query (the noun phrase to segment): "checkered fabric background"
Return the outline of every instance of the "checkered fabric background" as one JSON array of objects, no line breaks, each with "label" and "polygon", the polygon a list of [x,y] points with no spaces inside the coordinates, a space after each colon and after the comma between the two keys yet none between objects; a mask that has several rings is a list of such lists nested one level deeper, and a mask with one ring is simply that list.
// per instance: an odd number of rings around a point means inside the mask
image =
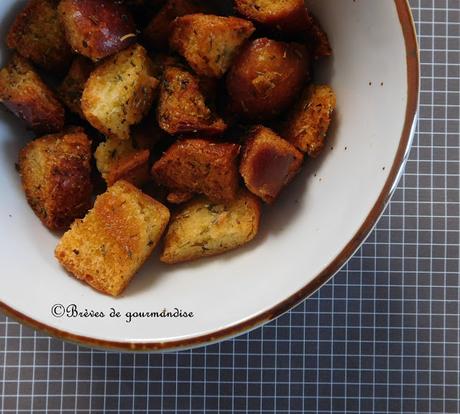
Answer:
[{"label": "checkered fabric background", "polygon": [[411,4],[419,35],[422,65],[420,121],[405,175],[378,226],[361,249],[337,275],[315,295],[275,321],[244,336],[204,348],[169,354],[137,355],[96,351],[61,342],[22,326],[0,315],[0,413],[123,412],[252,412],[275,413],[289,412],[310,413],[336,412],[363,413],[460,413],[460,328],[459,224],[460,28],[460,0],[412,0]]}]

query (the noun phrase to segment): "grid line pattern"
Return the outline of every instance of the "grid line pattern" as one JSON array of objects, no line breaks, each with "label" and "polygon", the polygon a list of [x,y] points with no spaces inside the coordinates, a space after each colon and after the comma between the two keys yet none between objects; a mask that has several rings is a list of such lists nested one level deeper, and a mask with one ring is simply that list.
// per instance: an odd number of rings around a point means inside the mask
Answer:
[{"label": "grid line pattern", "polygon": [[419,36],[422,66],[420,119],[406,171],[385,213],[364,245],[340,272],[312,297],[275,321],[238,338],[203,348],[168,354],[136,355],[97,351],[61,342],[22,326],[0,315],[0,413],[81,413],[202,412],[325,413],[340,412],[359,413],[460,413],[460,259],[460,172],[460,0],[412,0],[411,4]]}]

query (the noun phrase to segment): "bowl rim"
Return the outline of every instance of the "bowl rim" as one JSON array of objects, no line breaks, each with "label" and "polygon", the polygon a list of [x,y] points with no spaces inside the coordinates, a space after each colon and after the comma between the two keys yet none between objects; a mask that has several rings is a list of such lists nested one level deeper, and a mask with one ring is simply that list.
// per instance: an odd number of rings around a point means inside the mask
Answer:
[{"label": "bowl rim", "polygon": [[58,329],[29,317],[0,301],[0,311],[22,323],[59,339],[85,346],[107,350],[151,352],[182,350],[207,345],[240,335],[277,318],[311,295],[336,274],[360,247],[374,227],[382,214],[396,188],[404,169],[415,132],[419,99],[420,66],[419,53],[415,25],[408,0],[394,0],[404,38],[406,53],[408,92],[405,119],[401,137],[395,157],[387,179],[377,200],[358,230],[336,257],[317,275],[309,282],[292,295],[262,313],[228,327],[209,333],[190,338],[163,342],[156,341],[150,342],[125,342],[104,340],[75,334]]}]

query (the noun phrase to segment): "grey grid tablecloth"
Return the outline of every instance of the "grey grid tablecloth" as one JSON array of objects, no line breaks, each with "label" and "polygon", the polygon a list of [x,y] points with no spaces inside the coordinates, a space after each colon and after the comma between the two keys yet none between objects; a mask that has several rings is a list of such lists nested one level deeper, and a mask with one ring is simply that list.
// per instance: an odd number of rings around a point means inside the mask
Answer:
[{"label": "grey grid tablecloth", "polygon": [[415,140],[405,174],[385,214],[366,243],[335,278],[312,297],[278,320],[239,338],[196,350],[169,354],[139,355],[100,352],[60,342],[0,316],[0,412],[50,413],[55,412],[200,412],[263,412],[460,413],[460,330],[459,224],[460,27],[460,0],[411,0],[421,48],[422,72],[420,117]]}]

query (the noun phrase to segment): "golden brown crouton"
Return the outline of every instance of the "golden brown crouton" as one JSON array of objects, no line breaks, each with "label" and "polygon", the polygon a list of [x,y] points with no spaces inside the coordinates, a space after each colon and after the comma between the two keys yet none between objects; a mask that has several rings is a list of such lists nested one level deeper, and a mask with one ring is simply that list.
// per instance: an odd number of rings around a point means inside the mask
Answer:
[{"label": "golden brown crouton", "polygon": [[225,17],[201,14],[194,14],[181,17],[176,19],[172,25],[172,31],[170,39],[170,43],[171,47],[184,57],[197,74],[204,76],[219,78],[225,74],[243,44],[253,33],[255,29],[252,23],[246,20],[234,17]]},{"label": "golden brown crouton", "polygon": [[304,31],[308,23],[307,13],[304,0],[279,0],[275,1],[271,0],[235,0],[235,6],[239,13],[248,18],[264,25],[269,26],[278,30],[289,33],[295,33],[300,31]]},{"label": "golden brown crouton", "polygon": [[229,201],[235,198],[238,186],[238,175],[237,158],[240,148],[238,144],[216,143],[203,139],[182,139],[173,144],[153,166],[152,173],[157,184],[163,185],[169,189],[184,192],[190,192],[204,194],[214,202]]},{"label": "golden brown crouton", "polygon": [[0,102],[4,104],[10,111],[23,120],[31,128],[36,132],[42,133],[62,131],[64,125],[65,112],[63,107],[49,88],[41,79],[30,64],[24,58],[19,55],[15,54],[7,66],[0,71]]},{"label": "golden brown crouton", "polygon": [[119,181],[103,194],[97,197],[94,207],[83,220],[75,221],[70,230],[64,234],[55,251],[55,255],[59,262],[72,274],[77,278],[84,281],[94,288],[106,294],[116,296],[121,294],[135,274],[152,253],[168,223],[170,214],[167,208],[125,181]]},{"label": "golden brown crouton", "polygon": [[82,56],[77,56],[72,63],[68,73],[58,88],[58,93],[60,98],[71,111],[83,117],[84,117],[81,108],[81,98],[85,84],[90,75],[90,74],[94,67],[92,61]]},{"label": "golden brown crouton", "polygon": [[92,190],[90,175],[91,143],[83,131],[77,129],[71,132],[46,136],[33,141],[21,150],[19,160],[19,170],[21,175],[23,187],[29,204],[45,226],[53,230],[64,230],[77,218],[83,217],[90,207]]},{"label": "golden brown crouton", "polygon": [[331,87],[326,85],[312,85],[306,89],[301,98],[295,106],[289,113],[282,133],[284,137],[301,151],[312,157],[316,157],[323,148],[327,132],[331,121],[331,117],[336,105],[336,99],[335,94]]},{"label": "golden brown crouton", "polygon": [[58,8],[60,17],[66,32],[67,39],[74,50],[83,55],[95,61],[119,52],[134,43],[136,39],[136,28],[132,17],[126,7],[119,2],[108,0],[61,0]]},{"label": "golden brown crouton", "polygon": [[150,153],[148,149],[135,149],[131,140],[122,140],[110,139],[100,144],[96,150],[95,156],[97,167],[109,187],[117,181],[122,179],[138,186],[142,185],[150,178],[148,161]]},{"label": "golden brown crouton", "polygon": [[242,157],[240,167],[240,172],[248,189],[267,203],[271,203],[275,200],[282,188],[288,184],[300,170],[303,160],[303,154],[299,151],[291,144],[277,135],[271,130],[262,126],[257,126],[251,131],[250,135],[243,148]]},{"label": "golden brown crouton", "polygon": [[129,139],[130,126],[140,122],[149,110],[153,101],[155,90],[159,82],[152,75],[151,62],[144,48],[136,44],[105,61],[92,72],[85,86],[81,100],[83,113],[88,121],[97,129],[108,136],[119,139]]},{"label": "golden brown crouton", "polygon": [[310,63],[309,54],[305,46],[295,43],[288,43],[271,40],[267,38],[259,38],[248,44],[235,60],[227,76],[227,87],[231,100],[231,108],[246,119],[255,120],[270,119],[287,109],[294,100],[299,90],[309,80],[309,67]]},{"label": "golden brown crouton", "polygon": [[171,31],[171,24],[176,18],[185,15],[205,11],[205,7],[201,4],[200,0],[168,0],[159,12],[155,15],[146,28],[144,32],[144,36],[148,44],[155,49],[162,50],[168,49],[168,41]]},{"label": "golden brown crouton", "polygon": [[165,238],[165,246],[160,261],[170,264],[193,260],[222,253],[239,247],[251,241],[257,235],[260,219],[260,204],[257,198],[245,191],[241,191],[235,200],[225,204],[215,204],[204,198],[193,201],[185,206],[172,220]]},{"label": "golden brown crouton", "polygon": [[223,120],[211,111],[206,104],[204,94],[200,87],[199,79],[186,70],[176,67],[166,67],[163,80],[161,84],[159,102],[157,112],[158,123],[161,128],[170,134],[174,134],[192,132],[200,132],[208,134],[218,134],[223,132],[227,127]]},{"label": "golden brown crouton", "polygon": [[9,31],[7,38],[7,47],[14,49],[22,56],[29,59],[46,70],[57,73],[61,73],[67,68],[71,61],[72,55],[72,51],[66,40],[63,28],[59,20],[56,1],[50,0],[29,0],[26,6],[17,16]]}]

